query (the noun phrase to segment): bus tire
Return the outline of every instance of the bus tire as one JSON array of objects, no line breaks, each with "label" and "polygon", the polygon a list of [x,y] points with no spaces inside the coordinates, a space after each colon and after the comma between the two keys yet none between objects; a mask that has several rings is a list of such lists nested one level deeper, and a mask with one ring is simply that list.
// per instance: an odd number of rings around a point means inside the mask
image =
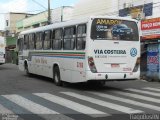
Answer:
[{"label": "bus tire", "polygon": [[30,76],[30,74],[28,69],[28,65],[29,64],[25,63],[25,71],[26,75]]},{"label": "bus tire", "polygon": [[55,85],[60,86],[62,86],[62,82],[60,76],[60,71],[58,66],[55,66],[54,68],[53,77]]}]

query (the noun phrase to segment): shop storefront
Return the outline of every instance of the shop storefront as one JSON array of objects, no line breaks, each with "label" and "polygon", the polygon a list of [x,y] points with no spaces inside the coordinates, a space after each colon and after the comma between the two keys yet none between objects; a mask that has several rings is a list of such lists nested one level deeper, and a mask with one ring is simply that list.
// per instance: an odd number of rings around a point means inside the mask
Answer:
[{"label": "shop storefront", "polygon": [[144,76],[145,75],[147,79],[152,80],[156,80],[160,81],[160,18],[155,18],[151,19],[143,20],[141,22],[141,29],[142,33],[141,40],[141,72],[142,74],[140,75]]}]

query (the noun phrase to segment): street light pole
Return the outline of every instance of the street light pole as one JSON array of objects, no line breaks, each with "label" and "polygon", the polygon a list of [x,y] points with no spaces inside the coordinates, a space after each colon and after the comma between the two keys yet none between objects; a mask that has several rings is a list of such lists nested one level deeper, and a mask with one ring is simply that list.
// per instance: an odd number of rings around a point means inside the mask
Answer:
[{"label": "street light pole", "polygon": [[50,0],[48,0],[48,24],[51,24],[51,17],[50,4]]}]

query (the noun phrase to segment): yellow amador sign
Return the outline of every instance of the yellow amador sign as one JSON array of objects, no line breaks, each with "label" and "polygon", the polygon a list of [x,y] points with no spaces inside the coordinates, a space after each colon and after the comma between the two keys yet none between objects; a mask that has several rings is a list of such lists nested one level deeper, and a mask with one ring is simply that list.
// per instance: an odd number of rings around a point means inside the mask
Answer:
[{"label": "yellow amador sign", "polygon": [[108,19],[97,19],[96,25],[97,24],[101,24],[112,25],[119,24],[123,21],[120,20]]}]

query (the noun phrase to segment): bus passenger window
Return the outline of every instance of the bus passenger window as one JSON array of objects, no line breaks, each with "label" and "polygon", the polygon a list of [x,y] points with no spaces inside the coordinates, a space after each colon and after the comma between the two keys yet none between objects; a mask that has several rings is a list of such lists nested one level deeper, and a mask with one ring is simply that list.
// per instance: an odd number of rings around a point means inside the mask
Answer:
[{"label": "bus passenger window", "polygon": [[76,46],[77,50],[84,50],[85,49],[86,39],[86,25],[85,24],[83,25],[79,25],[77,29],[77,39]]},{"label": "bus passenger window", "polygon": [[18,51],[22,51],[23,49],[23,38],[19,38],[17,41],[17,47]]},{"label": "bus passenger window", "polygon": [[41,32],[37,33],[36,34],[36,49],[42,49],[43,36],[43,33]]},{"label": "bus passenger window", "polygon": [[29,34],[29,49],[33,50],[34,48],[34,43],[35,45],[34,40],[34,34]]},{"label": "bus passenger window", "polygon": [[76,27],[74,26],[75,27],[71,27],[65,28],[64,33],[64,42],[63,40],[64,46],[63,44],[64,49],[69,50],[73,50],[75,47],[75,41],[76,31]]},{"label": "bus passenger window", "polygon": [[29,46],[29,37],[30,36],[26,35],[24,37],[24,48],[22,49],[27,50]]},{"label": "bus passenger window", "polygon": [[51,47],[51,31],[45,31],[44,34],[44,49],[50,49]]},{"label": "bus passenger window", "polygon": [[57,29],[53,31],[53,36],[52,34],[53,38],[53,42],[51,43],[53,43],[52,48],[56,50],[58,50],[62,48],[62,36],[63,30],[61,29]]}]

